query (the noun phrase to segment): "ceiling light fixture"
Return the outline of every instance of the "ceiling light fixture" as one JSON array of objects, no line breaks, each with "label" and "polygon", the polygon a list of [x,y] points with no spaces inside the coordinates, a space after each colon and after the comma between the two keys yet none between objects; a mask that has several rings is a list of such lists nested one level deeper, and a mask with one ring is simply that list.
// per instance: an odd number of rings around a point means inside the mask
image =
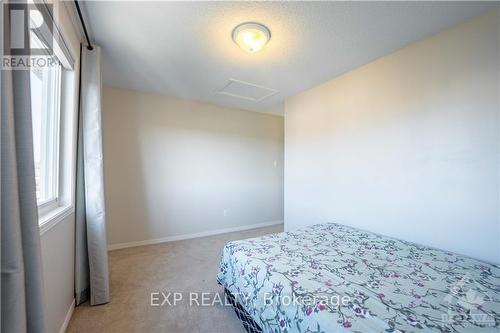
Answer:
[{"label": "ceiling light fixture", "polygon": [[253,22],[247,22],[239,25],[234,28],[232,34],[232,38],[235,43],[242,49],[247,52],[252,53],[258,52],[260,50],[267,44],[271,37],[271,33],[269,29],[265,26],[259,23]]}]

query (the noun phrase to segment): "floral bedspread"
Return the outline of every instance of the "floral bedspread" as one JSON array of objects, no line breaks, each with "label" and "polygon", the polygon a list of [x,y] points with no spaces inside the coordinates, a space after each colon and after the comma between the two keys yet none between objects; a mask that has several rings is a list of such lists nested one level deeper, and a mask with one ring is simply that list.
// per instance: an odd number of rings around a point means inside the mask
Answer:
[{"label": "floral bedspread", "polygon": [[250,239],[230,242],[224,248],[217,280],[230,291],[265,332],[336,332],[345,331],[368,332],[411,332],[415,331],[468,332],[500,332],[500,267],[463,256],[375,234],[338,224],[331,223],[311,226],[294,232],[287,232]]}]

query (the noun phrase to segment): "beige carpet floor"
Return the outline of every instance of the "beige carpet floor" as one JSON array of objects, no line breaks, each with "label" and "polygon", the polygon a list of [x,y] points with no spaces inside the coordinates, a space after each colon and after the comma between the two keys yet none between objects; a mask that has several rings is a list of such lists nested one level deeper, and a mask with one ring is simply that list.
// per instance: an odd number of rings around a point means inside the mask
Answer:
[{"label": "beige carpet floor", "polygon": [[[105,305],[91,307],[86,303],[75,309],[67,332],[166,332],[170,333],[199,332],[246,332],[230,306],[198,306],[193,302],[189,302],[189,292],[219,292],[222,296],[222,288],[215,282],[223,246],[229,241],[254,237],[283,231],[283,225],[269,227],[200,238],[111,251],[109,257],[111,302]],[[167,302],[162,306],[151,306],[151,292],[183,292],[183,300],[178,302],[176,306],[169,306]],[[159,304],[164,300],[160,294],[152,303]],[[208,296],[208,303],[212,303],[214,296]],[[173,294],[167,299],[173,304]],[[198,301],[201,305],[201,294]]]}]

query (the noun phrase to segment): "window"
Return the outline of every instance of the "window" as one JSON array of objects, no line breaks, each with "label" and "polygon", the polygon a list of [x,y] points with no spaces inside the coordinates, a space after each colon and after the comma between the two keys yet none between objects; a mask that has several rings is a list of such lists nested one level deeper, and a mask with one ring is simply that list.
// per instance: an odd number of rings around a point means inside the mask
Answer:
[{"label": "window", "polygon": [[60,109],[61,83],[61,65],[51,67],[33,68],[30,72],[32,119],[35,169],[36,191],[37,201],[40,208],[57,206],[58,195],[59,165]]},{"label": "window", "polygon": [[[39,15],[32,16],[32,12],[41,12],[46,25],[52,25],[52,29],[37,29],[31,28],[29,36],[30,40],[30,47],[34,50],[46,50],[42,54],[38,52],[32,52],[32,58],[46,58],[51,60],[40,62],[45,65],[30,67],[30,91],[33,135],[33,146],[37,203],[38,205],[40,232],[43,234],[74,211],[74,184],[76,135],[77,97],[76,87],[77,81],[77,76],[73,71],[74,59],[72,55],[77,54],[78,50],[69,47],[56,22],[52,21],[52,7],[44,1],[36,2],[36,9],[30,10],[30,20],[36,20]],[[40,27],[36,21],[32,26]]]}]

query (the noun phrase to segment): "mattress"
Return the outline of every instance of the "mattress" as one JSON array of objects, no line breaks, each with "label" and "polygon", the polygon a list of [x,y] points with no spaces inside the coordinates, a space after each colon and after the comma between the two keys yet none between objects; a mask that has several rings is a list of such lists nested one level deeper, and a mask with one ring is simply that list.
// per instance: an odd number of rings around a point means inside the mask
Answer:
[{"label": "mattress", "polygon": [[224,247],[217,280],[238,302],[245,311],[264,332],[332,332],[347,331],[370,332],[430,331],[461,332],[498,332],[500,323],[500,267],[460,255],[383,236],[334,223],[314,225],[294,232],[287,232],[231,242]]}]

